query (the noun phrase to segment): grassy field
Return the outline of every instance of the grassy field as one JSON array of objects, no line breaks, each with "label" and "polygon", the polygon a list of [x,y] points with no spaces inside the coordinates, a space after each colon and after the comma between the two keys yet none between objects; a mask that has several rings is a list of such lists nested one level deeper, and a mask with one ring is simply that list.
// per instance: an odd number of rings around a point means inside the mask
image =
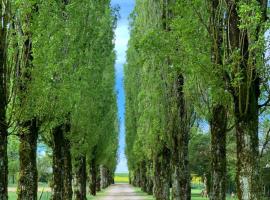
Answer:
[{"label": "grassy field", "polygon": [[129,177],[128,173],[116,173],[115,176],[115,183],[129,183]]}]

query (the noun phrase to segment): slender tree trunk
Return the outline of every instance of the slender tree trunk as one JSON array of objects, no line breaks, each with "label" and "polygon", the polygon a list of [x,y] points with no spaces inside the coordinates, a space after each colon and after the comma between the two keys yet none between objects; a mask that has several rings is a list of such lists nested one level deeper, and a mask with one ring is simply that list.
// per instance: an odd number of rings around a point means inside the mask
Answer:
[{"label": "slender tree trunk", "polygon": [[[8,51],[7,44],[7,24],[9,20],[8,18],[9,8],[9,2],[7,1],[2,1],[2,3],[0,3],[0,16],[1,20],[0,27],[0,199],[5,200],[7,200],[8,196],[8,189],[7,191],[8,183],[8,160],[7,151],[8,131],[8,127],[6,119],[7,99],[7,85],[6,81],[7,75],[7,69],[6,71],[7,65],[7,49]],[[2,6],[5,4],[5,7]]]},{"label": "slender tree trunk", "polygon": [[101,188],[104,189],[108,186],[108,177],[107,170],[103,165],[100,167],[101,181]]},{"label": "slender tree trunk", "polygon": [[22,131],[23,131],[20,136],[19,154],[20,158],[20,172],[18,186],[18,200],[36,200],[37,198],[38,180],[38,175],[36,161],[37,148],[38,130],[37,122],[35,119],[23,123],[22,127]]},{"label": "slender tree trunk", "polygon": [[217,105],[213,107],[212,115],[212,119],[210,123],[211,129],[211,177],[212,179],[211,184],[211,188],[210,199],[213,200],[225,200],[226,198],[226,140],[227,118],[227,113],[226,108],[222,105]]},{"label": "slender tree trunk", "polygon": [[96,192],[97,176],[97,169],[96,162],[95,158],[91,158],[93,159],[91,160],[89,168],[90,168],[89,179],[90,179],[89,184],[90,194],[94,196],[96,196]]},{"label": "slender tree trunk", "polygon": [[52,196],[52,200],[63,200],[64,180],[65,171],[64,168],[64,161],[62,150],[63,152],[62,146],[64,138],[63,131],[63,127],[61,124],[53,129],[52,135],[53,143],[52,147],[53,151],[53,169]]},{"label": "slender tree trunk", "polygon": [[188,148],[189,142],[189,136],[190,124],[191,116],[189,116],[188,110],[183,89],[184,85],[184,78],[182,74],[179,74],[176,81],[175,85],[178,114],[178,118],[177,122],[176,127],[173,134],[173,145],[172,158],[173,168],[172,199],[177,200],[190,200],[191,198],[190,173],[189,164]]},{"label": "slender tree trunk", "polygon": [[140,167],[136,168],[134,175],[134,183],[136,187],[140,187],[140,172],[139,168]]},{"label": "slender tree trunk", "polygon": [[97,178],[96,187],[96,191],[99,192],[101,191],[101,179],[100,170],[98,170],[99,168],[98,166],[97,171]]},{"label": "slender tree trunk", "polygon": [[[8,165],[7,148],[7,132],[4,127],[0,131],[0,200],[7,200],[8,192],[7,193],[8,179]],[[1,129],[1,126],[0,128]]]},{"label": "slender tree trunk", "polygon": [[153,163],[149,162],[147,164],[147,171],[146,175],[147,177],[147,181],[146,185],[147,184],[146,188],[146,192],[150,195],[154,194],[153,193],[153,184],[152,169],[152,164]]},{"label": "slender tree trunk", "polygon": [[154,159],[154,195],[156,199],[157,200],[169,200],[170,198],[170,150],[164,147],[163,151]]},{"label": "slender tree trunk", "polygon": [[[7,200],[8,193],[7,189],[8,183],[8,163],[7,148],[8,126],[6,120],[7,98],[7,90],[6,79],[7,73],[6,69],[7,65],[6,61],[7,59],[7,32],[8,14],[9,10],[8,9],[8,2],[6,1],[2,1],[0,7],[0,16],[1,20],[0,27],[0,200]],[[6,4],[4,8],[2,7],[4,3]]]},{"label": "slender tree trunk", "polygon": [[62,150],[63,154],[64,163],[63,161],[64,167],[64,173],[63,182],[64,186],[63,195],[64,200],[72,200],[73,193],[72,188],[72,164],[71,160],[70,145],[70,141],[66,138],[64,138],[63,151]]},{"label": "slender tree trunk", "polygon": [[86,200],[86,185],[87,181],[86,166],[86,159],[83,155],[82,157],[78,157],[75,162],[75,185],[74,189],[75,197],[76,200]]},{"label": "slender tree trunk", "polygon": [[143,192],[146,192],[147,190],[147,182],[146,171],[147,173],[146,162],[144,161],[142,161],[140,165],[140,186]]},{"label": "slender tree trunk", "polygon": [[[226,200],[226,140],[227,118],[227,112],[225,107],[220,103],[213,102],[214,105],[212,109],[212,117],[210,122],[211,130],[211,175],[210,200]],[[223,58],[222,60],[223,52],[223,29],[224,24],[223,19],[224,19],[220,0],[211,0],[209,2],[211,6],[210,24],[212,32],[212,56],[211,56],[214,69],[223,68]],[[221,72],[224,69],[220,69]]]}]

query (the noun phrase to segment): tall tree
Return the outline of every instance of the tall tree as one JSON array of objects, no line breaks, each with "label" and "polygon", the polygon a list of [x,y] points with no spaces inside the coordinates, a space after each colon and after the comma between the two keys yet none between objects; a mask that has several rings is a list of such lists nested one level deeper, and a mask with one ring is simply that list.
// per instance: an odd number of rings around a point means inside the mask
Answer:
[{"label": "tall tree", "polygon": [[18,187],[18,199],[24,199],[35,200],[37,199],[38,179],[38,175],[36,162],[37,144],[38,134],[39,128],[37,118],[33,118],[29,117],[29,113],[31,113],[31,110],[27,108],[27,94],[31,80],[31,71],[33,68],[32,60],[33,62],[32,41],[32,37],[31,24],[33,21],[33,13],[37,10],[36,2],[25,1],[19,4],[19,8],[22,14],[18,16],[18,21],[19,19],[17,30],[21,30],[21,35],[19,36],[23,39],[22,46],[22,59],[20,60],[19,75],[19,85],[18,83],[19,91],[19,110],[22,114],[21,119],[18,119],[20,144],[19,146],[20,164],[20,171]]},{"label": "tall tree", "polygon": [[9,8],[10,4],[9,1],[3,0],[0,4],[0,16],[1,20],[0,27],[0,200],[6,200],[8,195],[7,191],[8,179],[8,163],[7,150],[8,128],[8,124],[6,116],[7,114],[7,105],[8,101],[7,86],[7,51],[8,47],[7,42],[8,41],[7,37],[7,33],[9,12]]},{"label": "tall tree", "polygon": [[233,97],[234,107],[235,126],[237,139],[237,177],[238,197],[240,200],[245,199],[261,199],[261,184],[257,184],[260,182],[259,161],[259,144],[258,131],[259,109],[260,84],[260,69],[263,64],[262,50],[265,47],[260,44],[264,39],[264,23],[267,18],[266,17],[267,1],[257,1],[253,0],[247,1],[233,1],[227,0],[228,25],[227,34],[228,42],[227,47],[231,68],[232,70],[230,74],[231,93]]}]

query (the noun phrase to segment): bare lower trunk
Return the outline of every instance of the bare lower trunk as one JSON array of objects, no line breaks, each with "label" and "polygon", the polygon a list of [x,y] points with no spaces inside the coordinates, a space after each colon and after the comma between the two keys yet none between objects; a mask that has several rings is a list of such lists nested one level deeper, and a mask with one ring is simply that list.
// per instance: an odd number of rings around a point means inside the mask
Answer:
[{"label": "bare lower trunk", "polygon": [[89,169],[90,167],[89,180],[89,186],[90,194],[94,196],[96,196],[96,192],[97,176],[97,168],[95,158],[93,158],[90,163]]},{"label": "bare lower trunk", "polygon": [[63,155],[62,150],[62,144],[64,139],[63,132],[63,126],[61,125],[53,129],[52,138],[53,136],[53,148],[52,146],[53,152],[53,172],[52,191],[52,200],[63,200],[64,180],[64,171],[63,169],[64,165],[64,161],[62,155]]},{"label": "bare lower trunk", "polygon": [[147,180],[146,173],[147,171],[146,166],[146,162],[144,161],[142,161],[140,165],[140,186],[143,192],[146,192],[147,190]]},{"label": "bare lower trunk", "polygon": [[150,162],[148,163],[147,164],[147,169],[146,178],[147,176],[146,190],[147,194],[152,195],[153,193],[153,182],[152,167],[153,167],[151,162]]},{"label": "bare lower trunk", "polygon": [[75,197],[76,200],[86,200],[86,184],[87,180],[86,167],[86,158],[82,156],[83,157],[78,157],[75,162],[75,185],[74,189]]},{"label": "bare lower trunk", "polygon": [[177,106],[178,113],[177,118],[177,122],[178,122],[175,126],[175,131],[174,129],[172,139],[173,144],[172,155],[173,172],[172,193],[172,200],[190,200],[191,198],[190,174],[189,163],[188,147],[189,143],[189,133],[191,121],[191,114],[188,109],[187,106],[183,88],[184,88],[184,78],[182,74],[179,74],[177,78],[175,83],[175,87]]},{"label": "bare lower trunk", "polygon": [[108,171],[105,166],[102,165],[100,168],[101,180],[101,188],[103,189],[107,188],[109,183],[108,182]]},{"label": "bare lower trunk", "polygon": [[71,158],[70,147],[70,143],[68,139],[66,138],[64,139],[63,150],[63,155],[64,163],[63,161],[64,167],[64,173],[63,182],[64,186],[63,195],[64,200],[72,200],[73,191],[72,190],[72,165]]},{"label": "bare lower trunk", "polygon": [[101,179],[100,170],[98,170],[100,168],[97,168],[97,175],[96,187],[96,191],[99,192],[101,191]]},{"label": "bare lower trunk", "polygon": [[37,144],[38,134],[38,128],[36,120],[31,120],[26,122],[22,125],[22,129],[23,131],[20,135],[19,155],[20,157],[20,172],[18,186],[18,200],[37,200],[38,179],[38,175],[36,161]]},{"label": "bare lower trunk", "polygon": [[8,194],[7,190],[8,182],[8,165],[7,148],[7,131],[3,129],[1,130],[0,131],[0,200],[7,200]]},{"label": "bare lower trunk", "polygon": [[136,168],[135,172],[134,170],[134,175],[133,180],[134,178],[133,182],[133,185],[136,187],[140,187],[140,172],[139,168]]},{"label": "bare lower trunk", "polygon": [[156,199],[157,200],[169,200],[170,198],[170,151],[166,148],[164,147],[163,151],[154,159],[154,195]]},{"label": "bare lower trunk", "polygon": [[238,198],[241,200],[260,200],[262,193],[262,185],[260,181],[259,162],[258,138],[258,132],[257,128],[258,126],[258,122],[255,118],[254,121],[239,122],[236,127],[237,141],[237,176]]},{"label": "bare lower trunk", "polygon": [[213,200],[225,200],[226,198],[226,138],[227,118],[226,109],[224,106],[220,105],[216,105],[213,109],[212,114],[212,118],[210,123],[211,127],[211,177],[212,179],[211,184],[211,188],[210,199]]}]

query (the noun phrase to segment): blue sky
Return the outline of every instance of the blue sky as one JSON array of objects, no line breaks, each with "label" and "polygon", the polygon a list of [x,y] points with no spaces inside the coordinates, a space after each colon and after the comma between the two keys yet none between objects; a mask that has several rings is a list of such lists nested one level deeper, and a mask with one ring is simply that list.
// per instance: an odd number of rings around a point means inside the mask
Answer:
[{"label": "blue sky", "polygon": [[119,147],[119,162],[117,167],[116,172],[128,172],[127,163],[125,155],[125,120],[124,122],[125,114],[125,100],[124,85],[123,81],[124,73],[123,66],[126,61],[126,53],[129,37],[129,23],[128,18],[133,9],[135,4],[134,0],[112,0],[111,4],[114,6],[120,6],[120,18],[118,21],[117,27],[115,31],[115,38],[116,36],[115,45],[115,49],[117,53],[117,58],[115,67],[116,73],[116,81],[115,85],[117,92],[117,96],[118,114],[120,122]]}]

